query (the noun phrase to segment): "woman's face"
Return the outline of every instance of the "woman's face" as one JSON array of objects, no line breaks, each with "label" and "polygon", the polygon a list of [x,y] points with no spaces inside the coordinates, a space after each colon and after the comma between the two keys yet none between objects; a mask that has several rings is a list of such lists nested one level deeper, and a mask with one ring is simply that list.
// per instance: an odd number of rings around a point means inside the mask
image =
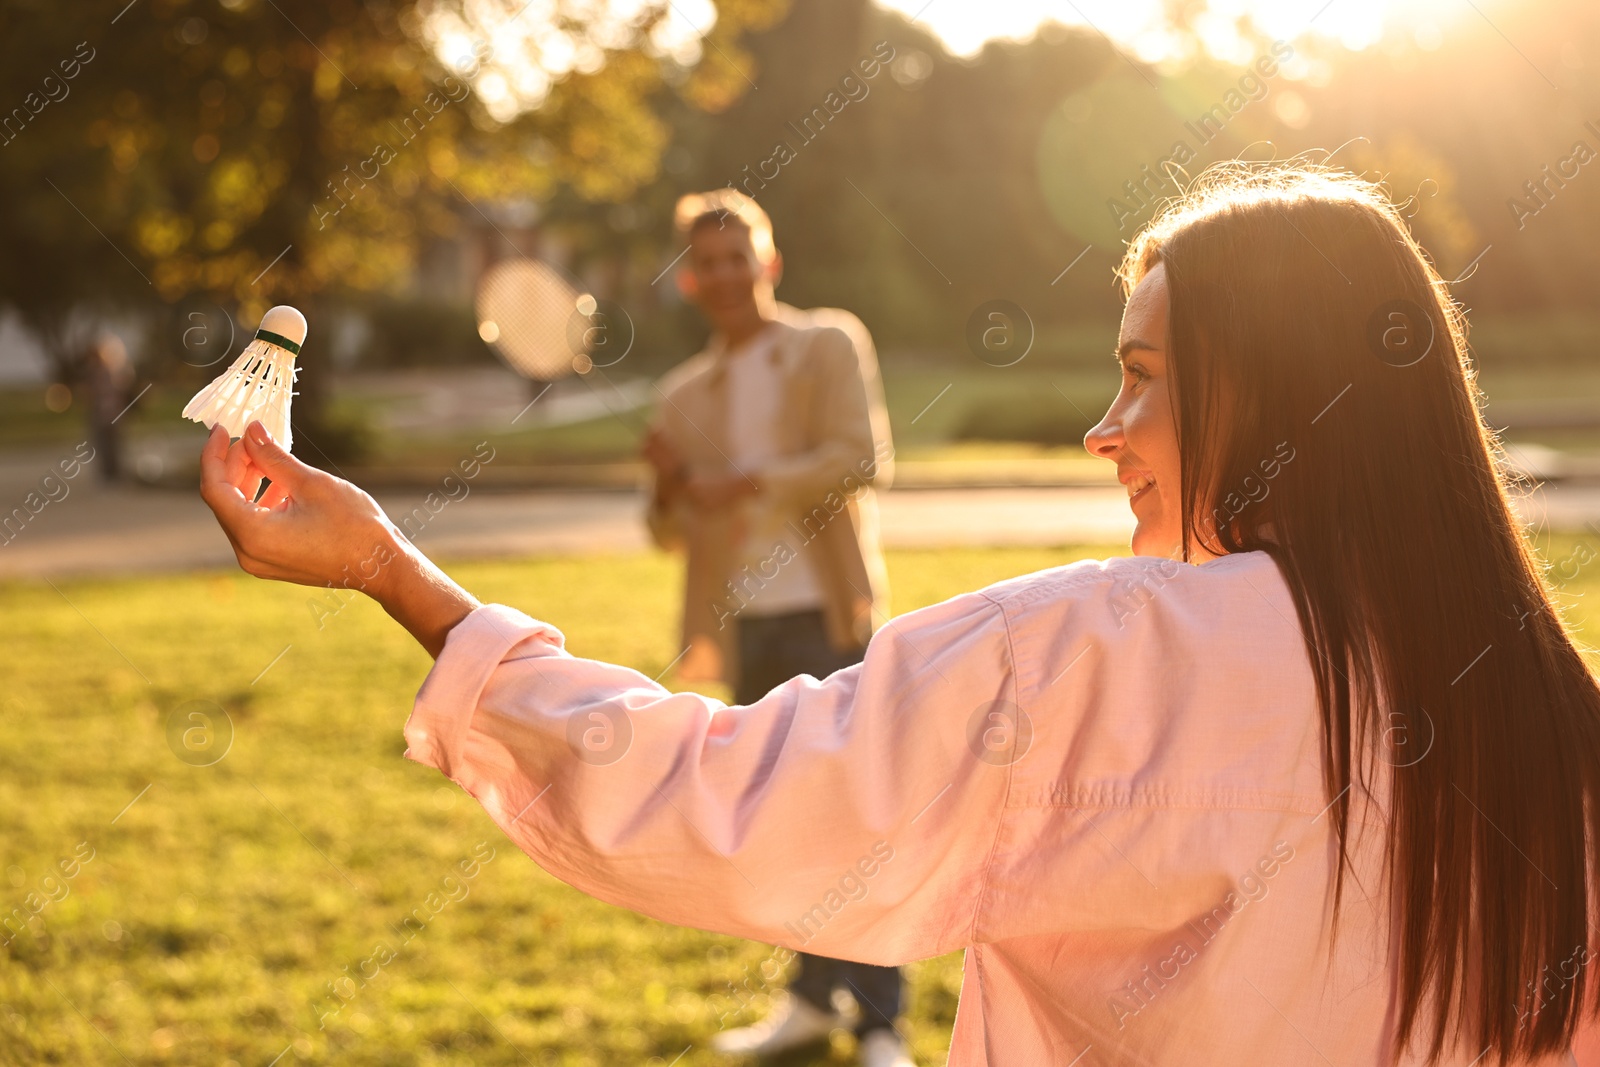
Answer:
[{"label": "woman's face", "polygon": [[[1143,277],[1130,296],[1122,321],[1117,351],[1121,374],[1120,391],[1104,417],[1084,438],[1089,453],[1115,462],[1119,480],[1129,492],[1129,505],[1137,522],[1130,546],[1135,555],[1181,558],[1181,489],[1178,438],[1168,379],[1168,297],[1164,265],[1159,263]],[[1198,560],[1208,556],[1195,545],[1191,556]]]}]

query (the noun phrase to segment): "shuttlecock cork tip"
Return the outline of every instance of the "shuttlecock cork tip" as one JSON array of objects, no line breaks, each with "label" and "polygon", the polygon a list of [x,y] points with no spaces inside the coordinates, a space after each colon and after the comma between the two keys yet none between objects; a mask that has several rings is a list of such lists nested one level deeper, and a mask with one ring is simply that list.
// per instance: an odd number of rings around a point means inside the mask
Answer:
[{"label": "shuttlecock cork tip", "polygon": [[293,307],[286,305],[279,305],[268,310],[262,318],[259,329],[288,339],[298,346],[304,343],[308,330],[307,322],[303,314]]}]

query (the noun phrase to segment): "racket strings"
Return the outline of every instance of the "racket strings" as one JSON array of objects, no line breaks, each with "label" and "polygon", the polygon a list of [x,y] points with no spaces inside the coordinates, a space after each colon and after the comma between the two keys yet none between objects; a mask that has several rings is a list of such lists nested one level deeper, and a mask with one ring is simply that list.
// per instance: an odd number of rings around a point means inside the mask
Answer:
[{"label": "racket strings", "polygon": [[573,373],[575,358],[582,353],[573,344],[573,321],[581,294],[559,271],[547,264],[531,259],[505,260],[491,268],[480,285],[476,306],[482,334],[512,368],[528,378],[547,381]]}]

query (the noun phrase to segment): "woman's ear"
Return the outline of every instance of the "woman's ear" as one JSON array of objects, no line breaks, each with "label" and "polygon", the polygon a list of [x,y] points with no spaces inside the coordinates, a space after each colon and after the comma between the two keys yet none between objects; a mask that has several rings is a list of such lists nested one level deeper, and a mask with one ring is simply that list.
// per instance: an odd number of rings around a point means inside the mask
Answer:
[{"label": "woman's ear", "polygon": [[781,253],[774,249],[771,260],[765,265],[764,274],[765,278],[772,287],[776,288],[782,278],[783,263]]},{"label": "woman's ear", "polygon": [[680,294],[685,300],[693,302],[697,296],[698,290],[697,281],[691,269],[684,267],[675,271],[675,283]]}]

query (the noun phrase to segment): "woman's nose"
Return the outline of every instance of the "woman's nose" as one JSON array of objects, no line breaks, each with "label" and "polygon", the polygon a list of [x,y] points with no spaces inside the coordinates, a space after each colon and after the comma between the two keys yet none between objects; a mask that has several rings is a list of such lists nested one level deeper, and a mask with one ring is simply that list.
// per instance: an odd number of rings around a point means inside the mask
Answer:
[{"label": "woman's nose", "polygon": [[1105,417],[1095,426],[1088,431],[1084,439],[1085,448],[1091,455],[1115,461],[1124,444],[1123,436],[1118,420],[1113,418],[1113,413],[1109,411]]}]

